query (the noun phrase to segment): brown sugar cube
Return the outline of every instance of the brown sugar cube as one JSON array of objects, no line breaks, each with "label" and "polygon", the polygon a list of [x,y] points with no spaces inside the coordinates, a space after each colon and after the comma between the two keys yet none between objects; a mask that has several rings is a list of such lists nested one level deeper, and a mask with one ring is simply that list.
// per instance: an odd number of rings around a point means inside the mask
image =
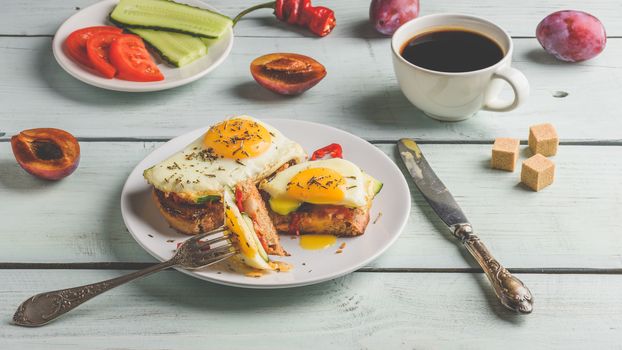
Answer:
[{"label": "brown sugar cube", "polygon": [[553,183],[555,169],[555,165],[552,161],[540,154],[537,154],[522,162],[521,178],[521,182],[530,188],[535,191],[539,191]]},{"label": "brown sugar cube", "polygon": [[515,170],[515,165],[518,159],[519,147],[519,140],[510,138],[497,138],[493,145],[492,152],[491,167],[495,169],[505,170],[512,172]]},{"label": "brown sugar cube", "polygon": [[553,125],[549,123],[530,126],[530,128],[528,144],[533,154],[541,154],[544,156],[552,156],[556,154],[559,142],[559,139],[556,131]]}]

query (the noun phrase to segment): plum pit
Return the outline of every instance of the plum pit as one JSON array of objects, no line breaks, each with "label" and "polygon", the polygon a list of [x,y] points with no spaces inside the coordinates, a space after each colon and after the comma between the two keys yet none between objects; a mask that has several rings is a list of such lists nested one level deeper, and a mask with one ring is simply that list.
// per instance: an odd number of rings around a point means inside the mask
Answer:
[{"label": "plum pit", "polygon": [[51,128],[41,128],[37,129],[24,130],[11,138],[11,144],[14,155],[19,165],[26,171],[32,175],[45,180],[59,180],[73,173],[79,164],[80,154],[80,149],[79,144],[75,137],[69,133],[63,130]]},{"label": "plum pit", "polygon": [[256,58],[251,64],[251,72],[254,79],[263,87],[274,92],[285,95],[297,95],[309,89],[321,81],[326,75],[325,67],[315,60],[307,56],[290,53],[273,53]]},{"label": "plum pit", "polygon": [[63,157],[63,153],[60,147],[54,143],[47,140],[36,140],[31,143],[31,146],[37,158],[44,160],[57,160]]}]

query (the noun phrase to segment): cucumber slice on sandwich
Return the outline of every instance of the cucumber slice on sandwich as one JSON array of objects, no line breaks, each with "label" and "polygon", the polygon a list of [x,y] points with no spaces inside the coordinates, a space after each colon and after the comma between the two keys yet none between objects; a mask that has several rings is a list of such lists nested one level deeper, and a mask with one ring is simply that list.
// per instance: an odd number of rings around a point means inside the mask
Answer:
[{"label": "cucumber slice on sandwich", "polygon": [[220,196],[214,195],[205,195],[207,196],[203,196],[196,198],[195,202],[198,204],[211,203],[216,202],[220,200]]},{"label": "cucumber slice on sandwich", "polygon": [[273,269],[269,262],[268,256],[260,242],[254,229],[253,224],[249,217],[242,213],[237,206],[233,192],[231,188],[225,187],[223,198],[225,211],[225,224],[231,233],[236,236],[240,251],[239,256],[243,263],[254,268],[264,270],[271,270]]},{"label": "cucumber slice on sandwich", "polygon": [[383,186],[383,183],[366,173],[364,173],[364,177],[367,184],[368,184],[368,188],[370,192],[372,200],[379,192],[380,192]]}]

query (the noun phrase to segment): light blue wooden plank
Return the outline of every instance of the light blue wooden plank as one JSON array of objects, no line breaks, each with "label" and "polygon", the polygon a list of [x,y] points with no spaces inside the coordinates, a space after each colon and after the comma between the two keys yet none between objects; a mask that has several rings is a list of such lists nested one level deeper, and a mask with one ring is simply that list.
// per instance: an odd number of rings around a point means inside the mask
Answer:
[{"label": "light blue wooden plank", "polygon": [[21,301],[35,293],[96,281],[125,273],[116,271],[2,270],[0,274],[0,311],[6,320],[0,324],[0,347],[7,349],[235,349],[243,348],[264,349],[522,349],[583,349],[587,348],[614,349],[622,342],[619,326],[622,322],[622,276],[582,275],[519,275],[535,295],[535,310],[532,315],[524,316],[508,313],[495,299],[482,274],[397,274],[355,273],[343,278],[314,286],[282,290],[247,290],[224,287],[193,279],[176,272],[164,272],[104,294],[48,326],[36,329],[11,326],[7,321]]},{"label": "light blue wooden plank", "polygon": [[[421,146],[434,168],[458,200],[482,237],[501,261],[511,268],[563,267],[622,268],[622,241],[618,238],[622,229],[622,183],[618,180],[622,169],[622,147],[596,147],[562,146],[554,160],[557,166],[557,178],[552,186],[539,193],[528,191],[518,185],[519,172],[509,173],[488,169],[491,145],[425,145]],[[133,166],[160,143],[124,142],[82,142],[82,162],[75,174],[58,183],[49,183],[36,180],[22,171],[12,158],[9,143],[0,143],[0,181],[1,215],[0,236],[7,243],[0,245],[0,262],[146,262],[154,260],[134,242],[123,225],[119,207],[119,198],[122,185]],[[389,250],[369,267],[390,268],[457,268],[474,266],[463,250],[459,249],[418,193],[414,191],[410,220],[401,237]],[[378,145],[382,150],[395,160],[394,145]]]},{"label": "light blue wooden plank", "polygon": [[[0,118],[0,131],[10,135],[22,129],[44,126],[61,127],[83,137],[171,137],[230,115],[246,113],[260,118],[286,118],[315,121],[339,127],[367,139],[395,139],[405,136],[429,140],[490,140],[500,136],[527,138],[527,126],[542,122],[555,123],[562,140],[622,140],[619,128],[614,127],[619,121],[619,114],[612,104],[620,95],[622,76],[622,39],[611,39],[606,52],[594,60],[579,64],[563,64],[544,54],[535,39],[516,39],[515,66],[524,71],[532,84],[531,98],[524,107],[509,113],[483,112],[466,122],[444,123],[427,118],[407,101],[399,89],[392,68],[388,40],[355,40],[343,38],[329,38],[325,40],[281,38],[242,38],[237,40],[230,58],[212,74],[193,84],[169,91],[155,93],[133,94],[106,91],[83,84],[65,73],[52,58],[49,38],[6,38],[0,38],[0,60],[5,63],[0,66],[0,105],[4,106]],[[254,57],[274,51],[295,51],[315,57],[327,67],[328,75],[319,85],[301,96],[291,97],[278,96],[258,86],[251,77],[248,66]],[[570,94],[564,98],[554,98],[555,91],[565,91]]]},{"label": "light blue wooden plank", "polygon": [[[540,20],[553,11],[564,9],[575,9],[590,12],[602,20],[610,36],[622,36],[622,4],[617,0],[569,1],[555,0],[546,2],[535,0],[518,1],[508,0],[455,1],[449,0],[436,0],[434,1],[421,1],[421,15],[443,12],[451,12],[472,14],[488,18],[498,23],[514,36],[534,36],[535,28]],[[3,4],[5,9],[0,15],[0,34],[53,34],[62,22],[82,8],[96,2],[92,0],[52,1],[28,0],[5,0]],[[335,11],[338,25],[330,37],[379,37],[368,24],[369,1],[353,0],[314,0],[313,4],[328,6]],[[250,15],[240,23],[236,30],[237,35],[248,36],[300,37],[310,35],[305,31],[282,24],[275,19],[270,10],[264,10]],[[234,16],[243,9],[263,1],[233,0],[205,0],[229,16]]]}]

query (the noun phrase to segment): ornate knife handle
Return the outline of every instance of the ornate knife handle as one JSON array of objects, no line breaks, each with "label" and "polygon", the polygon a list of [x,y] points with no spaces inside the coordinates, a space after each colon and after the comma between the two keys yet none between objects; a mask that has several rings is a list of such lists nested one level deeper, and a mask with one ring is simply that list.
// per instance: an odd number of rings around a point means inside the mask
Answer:
[{"label": "ornate knife handle", "polygon": [[454,236],[460,239],[471,254],[479,263],[492,285],[495,293],[502,304],[507,308],[511,310],[526,314],[531,313],[533,309],[533,298],[529,289],[524,285],[522,281],[515,277],[495,259],[485,245],[473,231],[472,227],[468,224],[459,224],[454,227],[453,232]]},{"label": "ornate knife handle", "polygon": [[28,299],[21,304],[13,317],[13,323],[22,326],[35,327],[44,325],[96,296],[116,287],[128,282],[147,275],[176,265],[176,263],[171,261],[166,261],[132,273],[115,278],[100,282],[82,286],[38,294]]}]

